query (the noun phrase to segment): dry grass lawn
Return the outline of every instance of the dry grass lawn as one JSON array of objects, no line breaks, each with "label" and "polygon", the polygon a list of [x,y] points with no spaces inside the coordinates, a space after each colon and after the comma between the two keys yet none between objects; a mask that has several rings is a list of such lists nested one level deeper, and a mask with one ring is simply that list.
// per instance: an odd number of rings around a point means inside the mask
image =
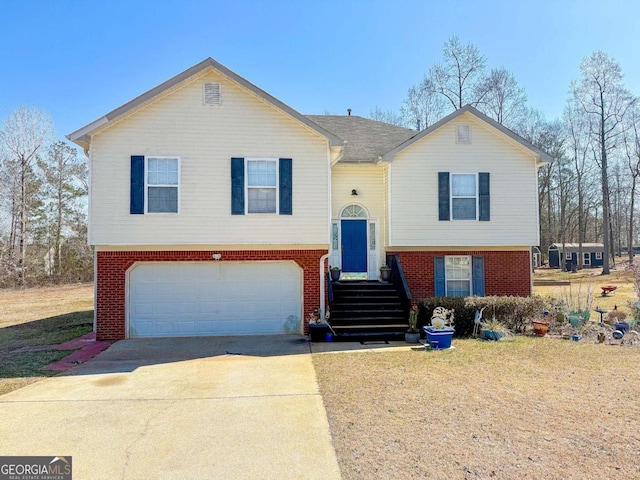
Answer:
[{"label": "dry grass lawn", "polygon": [[640,368],[640,348],[590,344],[543,338],[519,337],[512,342],[489,342],[471,339],[454,341],[455,350],[429,352],[407,349],[313,354],[321,391],[328,414],[333,439],[344,479],[587,479],[640,478]]},{"label": "dry grass lawn", "polygon": [[93,284],[74,284],[61,286],[20,290],[0,290],[0,395],[55,374],[41,370],[41,367],[58,360],[70,353],[65,351],[15,352],[24,347],[59,344],[92,331],[93,315]]},{"label": "dry grass lawn", "polygon": [[[571,288],[575,294],[585,295],[590,288],[593,295],[591,321],[599,321],[599,315],[592,310],[598,307],[604,309],[613,310],[615,306],[620,310],[630,315],[629,301],[634,303],[638,300],[634,285],[634,274],[628,267],[628,260],[618,259],[616,269],[612,269],[610,274],[605,276],[601,275],[602,268],[586,268],[574,273],[564,272],[558,269],[535,269],[534,280],[567,280],[571,282]],[[533,294],[554,298],[562,298],[563,292],[567,294],[568,286],[534,286]],[[618,287],[613,295],[605,297],[601,296],[602,291],[600,286],[613,285]]]}]

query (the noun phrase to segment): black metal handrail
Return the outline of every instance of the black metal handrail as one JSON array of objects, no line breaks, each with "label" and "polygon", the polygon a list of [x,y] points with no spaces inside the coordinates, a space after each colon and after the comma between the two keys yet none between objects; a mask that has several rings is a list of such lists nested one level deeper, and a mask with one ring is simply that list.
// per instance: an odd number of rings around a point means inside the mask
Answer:
[{"label": "black metal handrail", "polygon": [[391,281],[398,292],[400,292],[404,307],[408,310],[411,305],[412,297],[400,262],[399,255],[387,255],[387,263],[390,267],[392,271],[391,277]]},{"label": "black metal handrail", "polygon": [[333,290],[330,272],[326,273],[327,292],[329,304],[331,305],[333,301]]}]

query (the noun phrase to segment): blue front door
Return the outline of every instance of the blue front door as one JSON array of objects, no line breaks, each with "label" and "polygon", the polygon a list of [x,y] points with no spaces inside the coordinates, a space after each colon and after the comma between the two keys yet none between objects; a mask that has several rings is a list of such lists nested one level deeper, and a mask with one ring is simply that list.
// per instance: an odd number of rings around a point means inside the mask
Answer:
[{"label": "blue front door", "polygon": [[349,273],[360,273],[367,272],[367,233],[366,235],[367,224],[367,220],[341,220],[342,246],[342,271]]}]

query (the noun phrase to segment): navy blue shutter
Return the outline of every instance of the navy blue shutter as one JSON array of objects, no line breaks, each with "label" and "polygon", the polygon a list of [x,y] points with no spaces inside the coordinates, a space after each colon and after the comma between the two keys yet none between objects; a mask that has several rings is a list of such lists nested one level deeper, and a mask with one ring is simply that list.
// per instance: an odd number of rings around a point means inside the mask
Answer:
[{"label": "navy blue shutter", "polygon": [[438,172],[438,201],[439,221],[446,221],[450,220],[450,202],[449,183],[450,181],[449,172]]},{"label": "navy blue shutter", "polygon": [[130,185],[130,214],[144,214],[144,185],[145,165],[144,156],[132,155],[131,158]]},{"label": "navy blue shutter", "polygon": [[445,256],[435,256],[434,259],[434,297],[443,297],[446,295],[445,282]]},{"label": "navy blue shutter", "polygon": [[279,215],[292,215],[292,159],[284,158],[279,158]]},{"label": "navy blue shutter", "polygon": [[484,257],[478,256],[473,256],[472,259],[473,292],[473,295],[480,296],[485,296],[484,264]]},{"label": "navy blue shutter", "polygon": [[231,158],[231,205],[232,203],[231,211],[232,215],[244,215],[245,211],[245,201],[244,194],[245,190],[244,173],[244,158]]},{"label": "navy blue shutter", "polygon": [[479,175],[479,221],[490,221],[490,174],[482,171]]}]

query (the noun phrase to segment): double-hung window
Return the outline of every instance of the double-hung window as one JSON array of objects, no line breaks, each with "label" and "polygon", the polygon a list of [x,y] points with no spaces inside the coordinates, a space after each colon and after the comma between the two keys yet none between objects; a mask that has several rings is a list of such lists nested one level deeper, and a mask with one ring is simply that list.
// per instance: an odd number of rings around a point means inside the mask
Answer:
[{"label": "double-hung window", "polygon": [[439,221],[460,220],[467,220],[490,221],[490,172],[465,173],[438,172],[438,217]]},{"label": "double-hung window", "polygon": [[247,213],[277,213],[278,209],[278,186],[277,163],[277,159],[246,159],[247,183]]},{"label": "double-hung window", "polygon": [[472,265],[470,256],[445,256],[446,296],[455,297],[463,297],[470,296],[472,291]]},{"label": "double-hung window", "polygon": [[477,175],[473,174],[459,174],[451,173],[451,218],[454,220],[477,220],[477,204],[478,200]]},{"label": "double-hung window", "polygon": [[147,213],[178,213],[179,209],[179,158],[173,157],[146,157],[146,184],[145,188],[146,200],[146,209]]}]

